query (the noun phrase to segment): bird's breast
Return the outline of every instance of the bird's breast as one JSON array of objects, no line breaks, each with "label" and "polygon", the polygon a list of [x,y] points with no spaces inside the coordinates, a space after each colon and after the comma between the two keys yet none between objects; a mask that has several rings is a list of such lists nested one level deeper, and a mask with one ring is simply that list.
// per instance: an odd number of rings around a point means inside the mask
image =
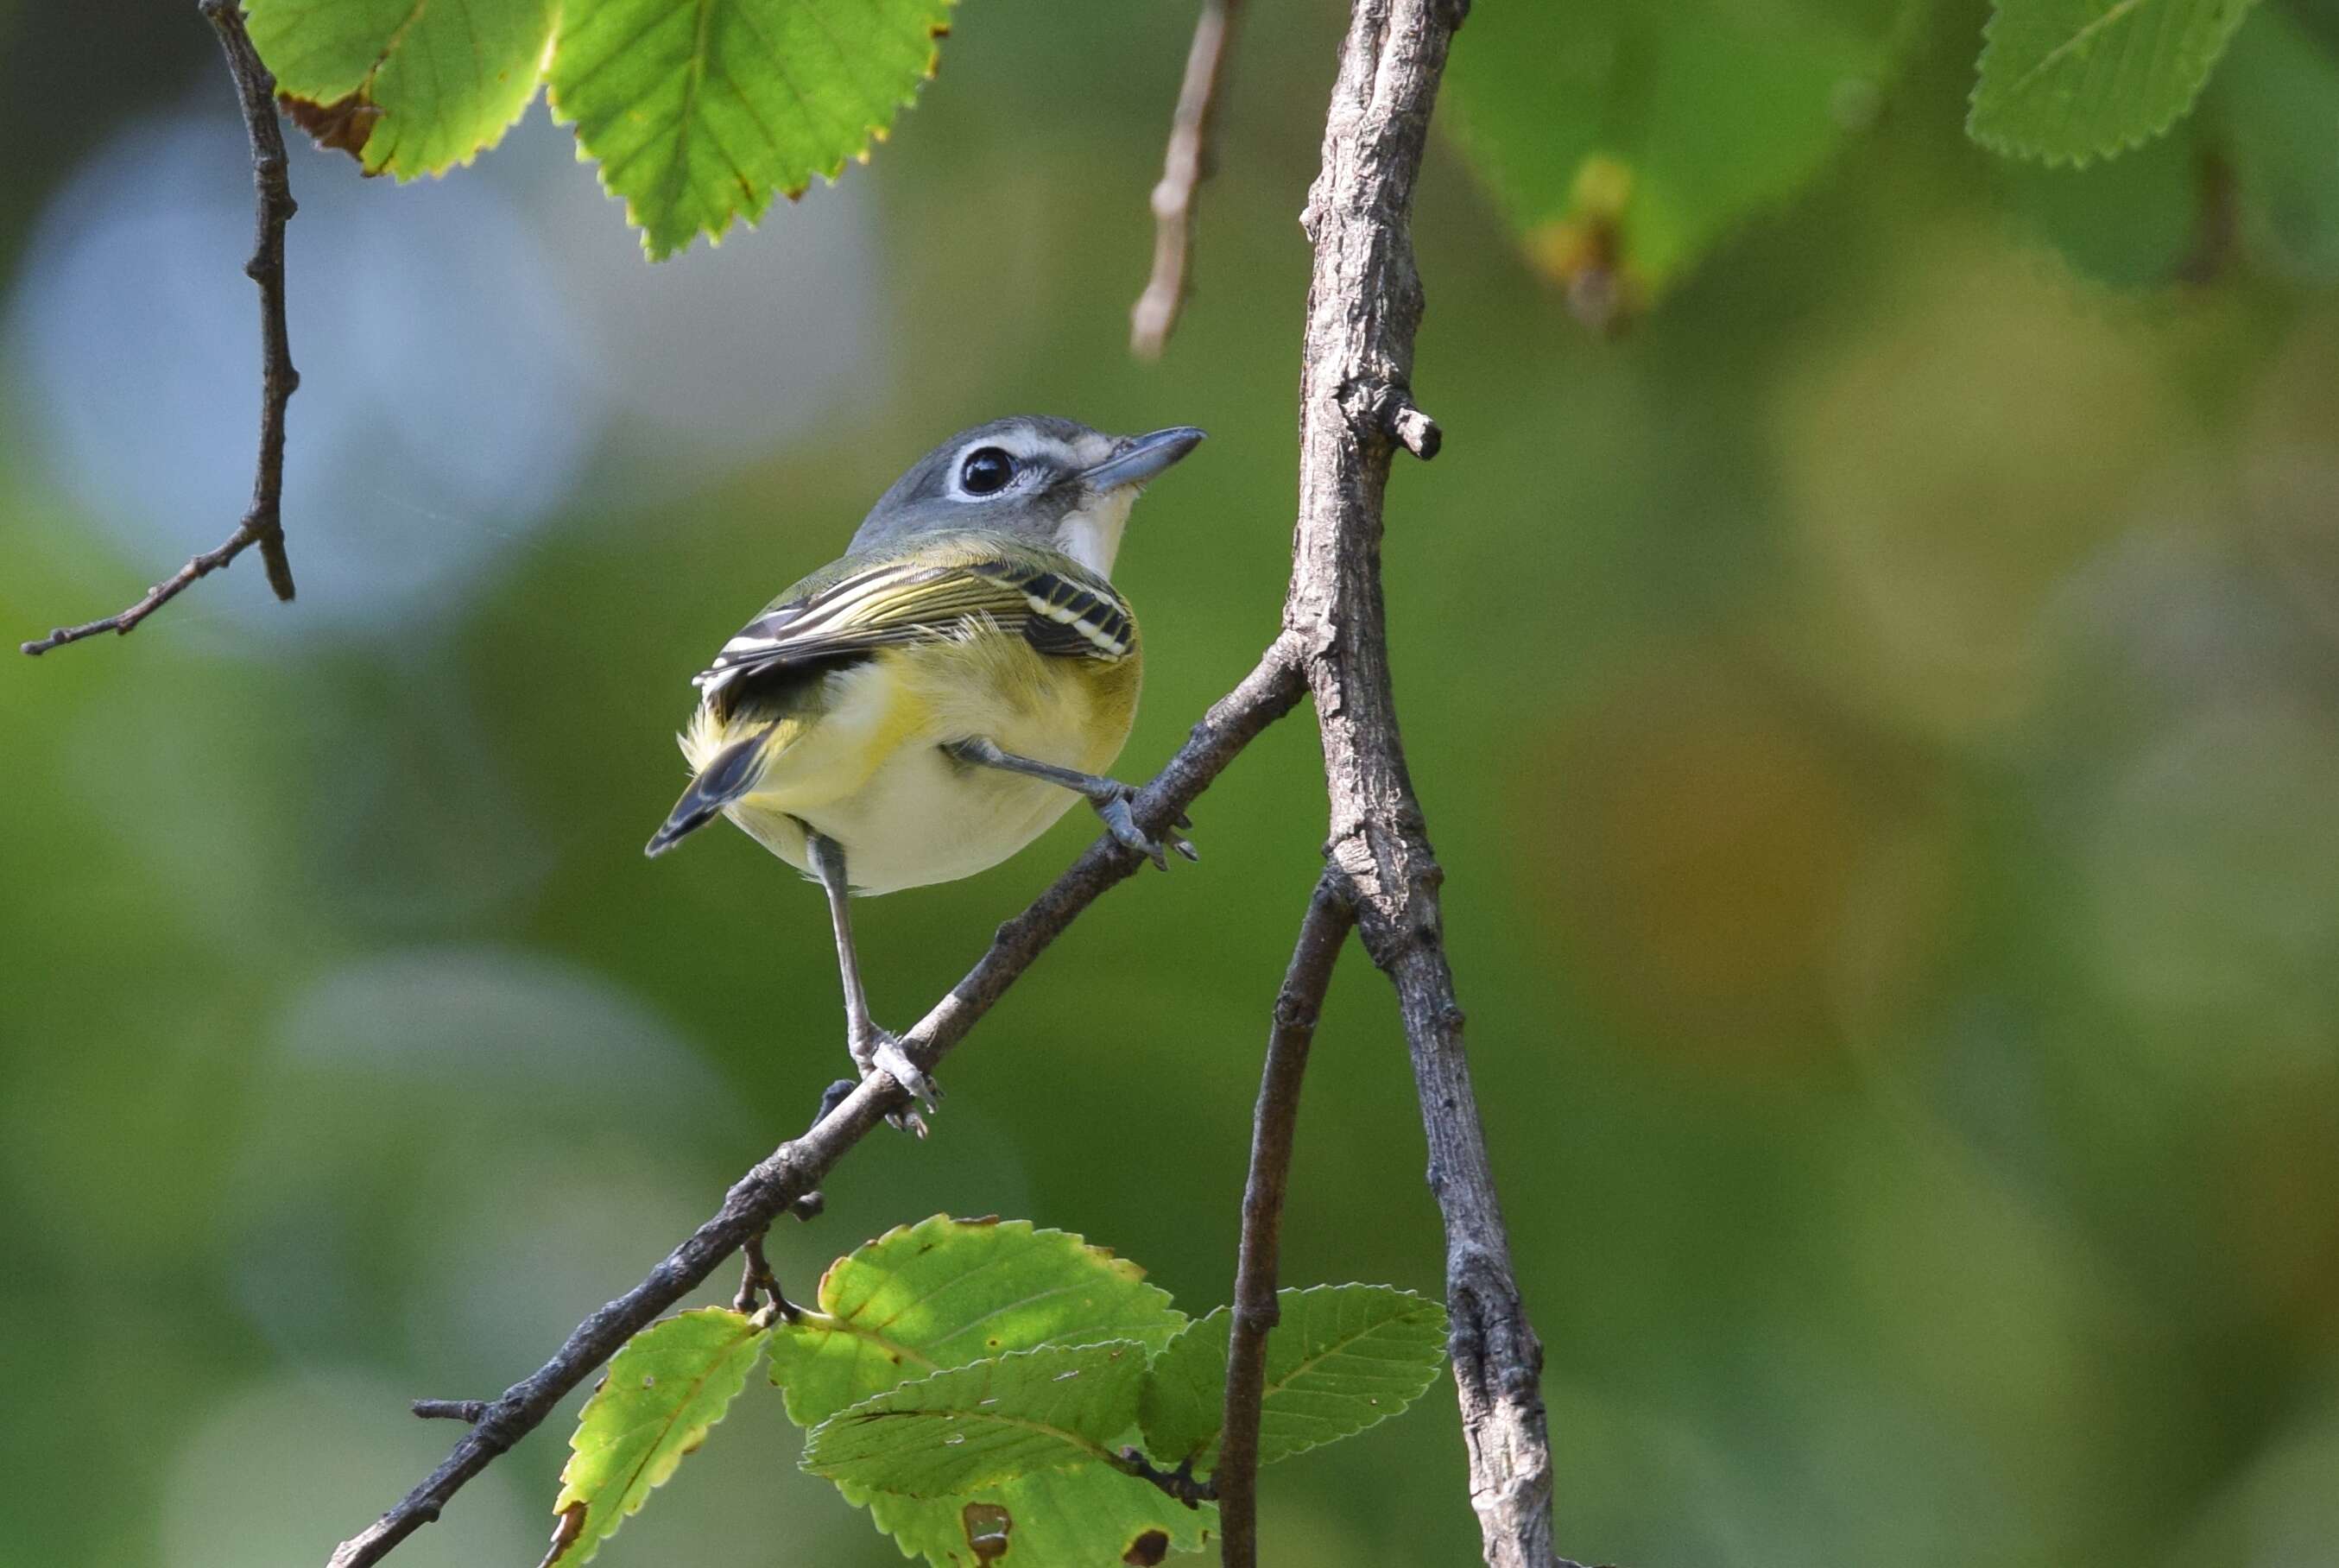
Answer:
[{"label": "bird's breast", "polygon": [[1091,774],[1110,770],[1133,724],[1141,670],[1135,651],[1117,661],[1042,656],[1019,636],[994,636],[890,649],[835,678],[829,722],[844,717],[855,744],[821,748],[812,734],[795,746],[825,751],[817,768],[792,768],[784,754],[767,770],[765,785],[731,807],[732,818],[791,864],[806,868],[802,823],[842,844],[852,886],[871,894],[962,878],[995,865],[1025,846],[1081,801],[1073,792],[1028,776],[960,762],[942,749],[952,742],[983,736],[1008,752]]}]

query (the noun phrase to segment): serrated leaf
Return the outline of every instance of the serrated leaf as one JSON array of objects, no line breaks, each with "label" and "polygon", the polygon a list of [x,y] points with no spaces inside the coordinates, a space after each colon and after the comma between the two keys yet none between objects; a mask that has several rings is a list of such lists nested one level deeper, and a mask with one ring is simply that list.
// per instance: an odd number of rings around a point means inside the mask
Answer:
[{"label": "serrated leaf", "polygon": [[1584,0],[1581,4],[1482,5],[1456,40],[1441,113],[1521,232],[1530,262],[1569,289],[1580,312],[1598,321],[1643,309],[1740,222],[1791,195],[1818,173],[1846,133],[1865,127],[1903,53],[1912,8],[1902,0],[1781,0],[1758,7],[1712,0],[1651,5],[1640,0]]},{"label": "serrated leaf", "polygon": [[2061,164],[2106,158],[2159,135],[2190,109],[2254,0],[1995,0],[1967,124],[1972,139],[1995,152]]},{"label": "serrated leaf", "polygon": [[2266,8],[2242,26],[2217,76],[2214,117],[2224,131],[2244,232],[2253,254],[2301,282],[2327,282],[2339,278],[2339,61],[2290,15]]},{"label": "serrated leaf", "polygon": [[244,0],[250,35],[300,120],[324,142],[355,152],[370,173],[388,172],[401,179],[442,173],[496,143],[534,97],[560,7],[557,0]]},{"label": "serrated leaf", "polygon": [[[1428,1387],[1444,1363],[1447,1324],[1443,1306],[1417,1295],[1387,1287],[1351,1285],[1278,1291],[1280,1324],[1268,1336],[1259,1447],[1262,1464],[1358,1433],[1405,1408]],[[1191,1457],[1203,1472],[1217,1461],[1232,1314],[1223,1307],[1193,1324],[1154,1360],[1140,1395],[1140,1417],[1150,1457],[1160,1465]]]},{"label": "serrated leaf", "polygon": [[898,1228],[834,1263],[821,1280],[814,1312],[775,1330],[769,1375],[785,1391],[789,1416],[805,1427],[911,1378],[1002,1353],[1049,1346],[1130,1339],[1156,1351],[1187,1323],[1165,1292],[1145,1282],[1142,1268],[1063,1231],[1034,1228],[1028,1221],[966,1221],[938,1215],[911,1227]]},{"label": "serrated leaf", "polygon": [[625,204],[654,260],[677,252],[702,232],[717,242],[736,218],[756,222],[775,192],[795,197],[816,174],[832,180],[888,132],[896,113],[933,73],[952,0],[592,0],[564,14],[549,74],[554,112],[574,125],[582,150],[599,161],[602,184]]},{"label": "serrated leaf", "polygon": [[[1216,1534],[1218,1514],[1212,1504],[1190,1510],[1143,1482],[1100,1464],[1038,1473],[951,1499],[925,1500],[842,1488],[848,1500],[868,1508],[873,1524],[893,1538],[905,1556],[923,1556],[935,1568],[978,1568],[995,1562],[1002,1568],[1098,1568],[1160,1563],[1169,1553],[1199,1551]],[[1002,1556],[982,1554],[1002,1543],[1008,1549]]]},{"label": "serrated leaf", "polygon": [[834,1415],[810,1432],[802,1462],[804,1469],[854,1488],[921,1498],[948,1497],[1037,1472],[1097,1463],[1111,1457],[1110,1443],[1135,1423],[1147,1358],[1143,1346],[1125,1340],[1020,1352],[952,1368],[897,1387]]},{"label": "serrated leaf", "polygon": [[588,1562],[598,1547],[697,1446],[743,1386],[768,1336],[745,1316],[727,1309],[707,1308],[684,1312],[637,1333],[612,1360],[603,1384],[583,1407],[554,1508],[566,1538],[545,1563]]}]

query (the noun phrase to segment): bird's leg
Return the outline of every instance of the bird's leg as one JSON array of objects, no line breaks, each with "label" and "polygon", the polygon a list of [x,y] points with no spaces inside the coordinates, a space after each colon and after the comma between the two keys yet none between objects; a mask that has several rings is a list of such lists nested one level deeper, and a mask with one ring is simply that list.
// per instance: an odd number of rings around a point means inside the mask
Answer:
[{"label": "bird's leg", "polygon": [[[874,1071],[885,1071],[932,1110],[939,1087],[907,1057],[895,1035],[873,1023],[859,969],[851,923],[844,852],[840,844],[815,831],[806,829],[808,856],[827,896],[837,947],[848,1026],[848,1050],[864,1077]],[[897,1125],[923,1135],[923,1125],[913,1110],[893,1118]]]},{"label": "bird's leg", "polygon": [[985,737],[975,737],[944,745],[943,752],[962,764],[990,767],[1038,778],[1073,791],[1088,800],[1116,841],[1150,857],[1157,866],[1167,869],[1164,843],[1190,861],[1199,861],[1199,852],[1178,830],[1192,826],[1189,819],[1181,813],[1159,842],[1144,833],[1135,822],[1130,805],[1137,788],[1120,782],[1008,753]]}]

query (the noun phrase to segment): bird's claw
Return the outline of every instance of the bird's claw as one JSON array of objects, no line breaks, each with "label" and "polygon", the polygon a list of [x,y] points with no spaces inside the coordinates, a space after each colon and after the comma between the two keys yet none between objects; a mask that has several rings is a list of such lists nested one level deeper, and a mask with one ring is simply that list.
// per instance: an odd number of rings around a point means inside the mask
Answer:
[{"label": "bird's claw", "polygon": [[[903,1049],[899,1039],[889,1031],[873,1027],[869,1038],[855,1042],[852,1055],[864,1078],[873,1073],[885,1073],[923,1105],[927,1113],[935,1113],[943,1090],[931,1076],[920,1069]],[[923,1139],[928,1129],[916,1109],[906,1109],[889,1114],[888,1121]]]},{"label": "bird's claw", "polygon": [[1181,812],[1158,840],[1146,834],[1136,823],[1130,804],[1137,791],[1131,786],[1115,784],[1113,793],[1093,799],[1093,806],[1111,836],[1125,846],[1149,857],[1157,867],[1167,871],[1165,845],[1190,862],[1199,862],[1199,852],[1179,830],[1192,825],[1189,818]]}]

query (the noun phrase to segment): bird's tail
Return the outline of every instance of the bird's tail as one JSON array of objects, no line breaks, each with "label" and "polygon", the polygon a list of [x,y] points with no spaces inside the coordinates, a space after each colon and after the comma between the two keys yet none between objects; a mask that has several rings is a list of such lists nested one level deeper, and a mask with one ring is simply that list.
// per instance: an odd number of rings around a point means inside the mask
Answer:
[{"label": "bird's tail", "polygon": [[771,734],[768,728],[724,747],[702,769],[646,846],[646,854],[656,857],[716,816],[729,804],[752,790],[762,772],[765,748]]}]

